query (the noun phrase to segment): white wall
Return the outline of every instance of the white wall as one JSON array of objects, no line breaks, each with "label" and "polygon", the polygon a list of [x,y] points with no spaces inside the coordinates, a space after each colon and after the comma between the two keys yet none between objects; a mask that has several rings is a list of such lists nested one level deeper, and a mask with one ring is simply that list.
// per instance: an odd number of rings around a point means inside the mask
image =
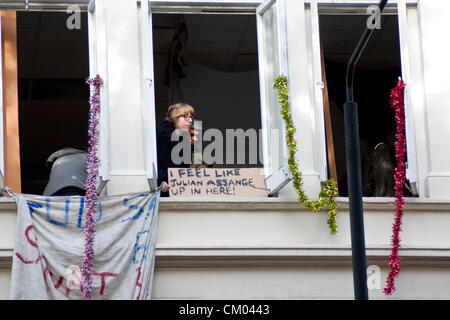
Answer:
[{"label": "white wall", "polygon": [[108,0],[105,4],[105,11],[107,27],[108,69],[109,93],[109,106],[111,153],[111,180],[107,186],[108,194],[117,194],[149,190],[145,172],[141,101],[140,78],[140,72],[137,9],[136,1],[130,0]]},{"label": "white wall", "polygon": [[[352,270],[348,267],[332,268],[324,266],[311,268],[216,268],[212,269],[190,268],[177,269],[171,268],[158,268],[155,273],[154,292],[153,299],[275,299],[331,299],[335,300],[348,299],[354,299]],[[370,300],[384,299],[388,300],[403,299],[427,299],[446,300],[450,298],[447,287],[450,283],[450,269],[418,268],[403,268],[396,282],[396,290],[392,295],[388,296],[383,293],[386,277],[389,270],[382,268],[380,275],[380,286],[374,286],[368,292]]]},{"label": "white wall", "polygon": [[[297,143],[297,150],[296,157],[302,176],[304,182],[303,186],[305,191],[308,196],[317,198],[320,191],[319,162],[319,150],[317,147],[320,143],[315,124],[315,102],[314,93],[310,88],[314,82],[312,76],[309,72],[311,70],[308,59],[307,22],[305,18],[304,1],[292,0],[286,0],[287,26],[287,30],[289,81],[289,94],[292,118],[296,128],[296,133],[294,138]],[[279,195],[282,198],[296,198],[295,190],[290,182],[286,187],[282,189]]]},{"label": "white wall", "polygon": [[[156,266],[154,284],[154,299],[198,298],[203,299],[254,298],[293,299],[353,299],[350,234],[348,203],[345,198],[340,200],[337,221],[339,231],[337,235],[331,235],[326,222],[326,212],[314,213],[307,211],[295,201],[279,201],[272,199],[262,201],[248,200],[244,202],[183,200],[169,202],[163,199],[160,204],[160,211],[156,243]],[[446,227],[450,224],[450,202],[433,202],[408,198],[402,226],[400,256],[402,260],[400,275],[396,282],[398,290],[394,296],[386,297],[381,292],[387,275],[391,233],[395,208],[393,199],[365,199],[365,225],[367,264],[380,267],[380,289],[370,290],[371,298],[434,299],[450,299],[450,263],[450,236]],[[0,298],[8,299],[11,261],[15,232],[15,205],[10,201],[0,204],[0,275]]]},{"label": "white wall", "polygon": [[448,55],[450,44],[446,39],[446,32],[449,28],[448,23],[450,16],[450,2],[445,0],[421,0],[418,7],[420,20],[420,39],[422,50],[422,64],[424,80],[425,98],[425,109],[422,113],[423,117],[416,120],[425,122],[425,129],[422,133],[427,139],[424,149],[418,149],[418,153],[426,154],[428,159],[421,158],[422,164],[426,169],[425,186],[428,196],[434,198],[450,198],[450,148],[446,147],[445,143],[450,135],[450,127],[448,123],[450,116],[450,101],[449,97],[450,87],[450,82],[446,80],[450,71],[450,62]]}]

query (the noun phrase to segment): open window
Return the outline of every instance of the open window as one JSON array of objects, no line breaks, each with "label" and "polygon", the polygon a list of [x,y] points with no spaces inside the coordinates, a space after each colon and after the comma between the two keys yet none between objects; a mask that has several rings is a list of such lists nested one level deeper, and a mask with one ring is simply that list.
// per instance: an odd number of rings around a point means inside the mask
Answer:
[{"label": "open window", "polygon": [[[360,58],[356,67],[354,84],[355,100],[358,104],[363,195],[368,196],[393,196],[395,157],[395,112],[389,104],[390,91],[401,77],[407,84],[410,78],[409,69],[409,51],[407,39],[406,1],[398,1],[386,7],[381,17],[379,30],[375,30]],[[323,161],[328,169],[327,175],[338,182],[339,195],[347,197],[347,186],[343,106],[346,100],[345,79],[347,63],[368,22],[371,12],[367,10],[369,5],[378,3],[351,4],[341,1],[331,4],[327,1],[310,0],[306,7],[310,40],[310,50],[314,80],[319,86],[315,88],[316,106],[320,119],[324,119],[326,139]],[[408,91],[406,91],[405,100],[407,151],[407,176],[408,182],[405,186],[406,195],[417,195],[417,171],[415,146],[414,125]],[[382,174],[383,179],[375,179]]]},{"label": "open window", "polygon": [[[139,8],[142,69],[143,121],[147,149],[146,154],[147,178],[154,184],[157,163],[156,152],[156,128],[163,120],[169,104],[184,101],[194,106],[197,118],[201,119],[204,136],[203,149],[216,142],[214,131],[223,137],[222,149],[214,153],[214,167],[264,167],[269,193],[274,194],[289,181],[289,175],[285,162],[287,152],[284,137],[284,128],[273,80],[282,74],[287,75],[286,30],[283,0],[271,0],[260,4],[240,4],[234,1],[233,5],[210,1],[202,4],[186,2],[181,5],[175,1],[157,2],[139,1]],[[245,133],[245,156],[238,154],[240,141],[233,135],[238,129]]]},{"label": "open window", "polygon": [[278,102],[278,98],[277,93],[273,90],[274,79],[282,75],[286,76],[289,82],[286,28],[286,10],[284,1],[269,0],[261,4],[257,9],[258,29],[259,64],[262,126],[263,142],[264,169],[266,177],[266,184],[269,190],[269,194],[275,194],[285,185],[290,181],[290,173],[287,164],[287,150],[285,128],[284,122],[281,116],[281,108]]},{"label": "open window", "polygon": [[89,87],[85,82],[89,75],[89,57],[87,23],[87,12],[80,13],[80,29],[69,30],[66,25],[67,14],[63,12],[35,11],[18,11],[17,15],[18,71],[19,122],[21,161],[22,193],[42,194],[47,184],[51,167],[47,165],[47,159],[55,152],[65,147],[86,151],[88,146]]},{"label": "open window", "polygon": [[[4,146],[0,161],[5,177],[6,186],[11,187],[12,176],[18,181],[13,191],[25,193],[42,194],[49,181],[51,166],[47,162],[48,157],[66,146],[87,152],[88,142],[88,127],[90,91],[86,81],[90,76],[101,75],[105,83],[102,93],[100,158],[100,175],[102,181],[107,181],[109,177],[108,160],[108,147],[107,102],[107,77],[105,40],[103,9],[104,0],[54,1],[45,0],[31,1],[10,1],[1,4],[2,14],[8,16],[8,21],[2,21],[3,87],[1,116],[8,116],[7,112],[15,112],[18,122],[6,121],[1,140]],[[5,47],[5,35],[10,40]],[[104,187],[104,183],[100,183],[98,191]],[[7,24],[9,29],[4,29]]]}]

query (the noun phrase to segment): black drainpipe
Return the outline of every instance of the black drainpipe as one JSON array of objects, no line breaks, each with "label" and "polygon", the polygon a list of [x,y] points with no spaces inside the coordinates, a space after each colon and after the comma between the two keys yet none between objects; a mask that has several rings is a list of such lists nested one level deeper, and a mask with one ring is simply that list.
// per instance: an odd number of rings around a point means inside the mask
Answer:
[{"label": "black drainpipe", "polygon": [[[355,66],[374,29],[367,27],[357,45],[348,63],[346,78],[346,93],[347,101],[344,105],[345,131],[347,174],[350,218],[353,274],[355,300],[368,300],[367,273],[363,214],[362,195],[361,167],[360,160],[360,147],[357,103],[352,100],[354,100],[353,91],[353,79]],[[376,18],[381,19],[381,14],[388,0],[381,0],[378,5],[380,16]]]}]

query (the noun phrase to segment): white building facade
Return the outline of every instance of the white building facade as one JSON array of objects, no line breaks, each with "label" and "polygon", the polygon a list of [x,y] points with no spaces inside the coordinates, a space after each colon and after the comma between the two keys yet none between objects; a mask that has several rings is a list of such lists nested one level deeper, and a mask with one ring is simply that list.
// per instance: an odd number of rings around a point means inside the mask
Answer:
[{"label": "white building facade", "polygon": [[[291,112],[296,128],[297,153],[296,158],[304,180],[304,188],[310,199],[317,199],[321,184],[331,173],[330,149],[323,92],[328,82],[332,112],[340,109],[339,95],[332,90],[334,68],[324,77],[324,59],[344,65],[371,15],[367,8],[379,2],[368,0],[222,0],[210,1],[153,0],[37,1],[29,0],[28,11],[43,12],[60,11],[67,18],[75,19],[74,12],[65,12],[69,5],[77,7],[86,15],[88,32],[89,76],[99,75],[103,77],[100,155],[100,175],[107,183],[104,192],[109,195],[146,191],[151,187],[156,161],[156,128],[159,116],[168,105],[167,94],[156,89],[165,74],[160,64],[158,41],[171,40],[175,27],[163,24],[173,16],[184,16],[190,31],[189,45],[202,40],[191,52],[210,47],[216,63],[221,55],[226,56],[231,45],[227,37],[220,38],[222,44],[211,44],[207,31],[214,40],[219,37],[213,25],[201,29],[202,19],[236,16],[235,25],[228,27],[226,35],[242,45],[233,63],[240,66],[237,72],[256,71],[259,105],[251,111],[230,109],[231,121],[239,115],[244,119],[242,126],[252,127],[255,117],[261,132],[261,164],[267,179],[267,186],[274,196],[266,198],[162,198],[160,202],[153,299],[354,299],[349,208],[344,182],[339,184],[337,234],[330,234],[325,209],[319,213],[310,212],[299,202],[292,181],[286,184],[285,165],[287,151],[282,135],[271,136],[271,129],[283,130],[275,91],[270,87],[274,77],[283,74],[288,77]],[[407,128],[408,167],[407,175],[413,190],[412,196],[405,198],[405,210],[401,234],[401,269],[393,296],[385,296],[383,290],[389,267],[390,244],[395,212],[395,197],[363,197],[366,247],[370,299],[450,299],[450,269],[450,149],[444,145],[450,134],[446,121],[450,118],[450,83],[445,79],[450,63],[446,54],[450,46],[444,39],[450,14],[450,2],[443,0],[390,0],[382,16],[395,22],[389,27],[398,44],[391,47],[389,39],[377,38],[379,42],[368,46],[360,61],[372,77],[375,69],[386,76],[388,70],[396,70],[407,85],[405,100]],[[1,197],[0,205],[0,298],[8,299],[17,209],[13,198]],[[342,136],[336,130],[339,112],[335,111],[330,120],[334,131],[335,165],[339,181],[345,181],[345,165],[338,165],[345,149]],[[7,124],[3,134],[2,170],[8,187],[8,159]],[[1,11],[26,11],[24,1],[1,1]],[[220,112],[200,107],[205,125],[220,116]],[[357,16],[363,23],[355,32],[339,22],[340,17],[350,23]],[[371,141],[380,138],[368,128],[361,151],[370,149]],[[204,51],[191,59],[191,65],[206,63],[211,70],[213,62],[200,59]],[[241,16],[250,19],[244,33],[238,33]],[[244,64],[244,55],[252,55],[256,65]],[[385,32],[382,18],[380,28],[373,34]],[[196,28],[203,32],[203,38],[196,38]],[[157,25],[161,31],[165,25],[170,32],[156,32]],[[4,97],[3,117],[8,106]],[[9,88],[3,84],[3,97]],[[392,58],[394,50],[399,59]]]}]

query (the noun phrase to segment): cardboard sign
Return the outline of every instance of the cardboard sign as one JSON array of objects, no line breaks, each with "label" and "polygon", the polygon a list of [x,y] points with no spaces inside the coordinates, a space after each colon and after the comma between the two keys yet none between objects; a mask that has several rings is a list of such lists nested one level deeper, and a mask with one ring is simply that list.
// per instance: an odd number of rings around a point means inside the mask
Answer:
[{"label": "cardboard sign", "polygon": [[265,183],[265,177],[262,168],[168,168],[168,183],[170,187],[169,193],[170,197],[267,197],[268,195]]}]

